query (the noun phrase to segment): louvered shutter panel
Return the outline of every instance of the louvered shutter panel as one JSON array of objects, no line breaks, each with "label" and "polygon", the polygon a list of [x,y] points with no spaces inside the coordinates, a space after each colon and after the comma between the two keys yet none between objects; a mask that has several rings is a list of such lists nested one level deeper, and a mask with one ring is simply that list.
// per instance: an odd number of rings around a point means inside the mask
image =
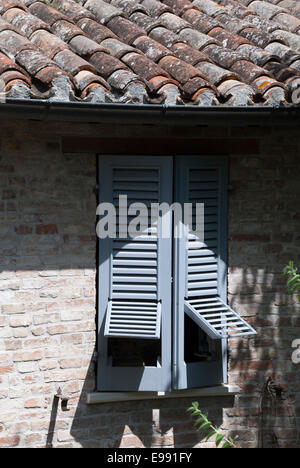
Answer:
[{"label": "louvered shutter panel", "polygon": [[[171,336],[171,239],[161,239],[158,235],[161,219],[157,225],[151,226],[150,209],[152,204],[166,202],[172,204],[172,158],[148,157],[104,156],[100,158],[99,170],[100,202],[110,202],[115,206],[117,217],[116,230],[119,238],[99,240],[99,389],[104,391],[149,390],[166,391],[170,389]],[[150,340],[161,341],[161,355],[156,367],[114,367],[110,361],[108,343],[110,339]],[[120,196],[127,196],[128,209],[132,204],[143,203],[148,209],[148,213],[142,215],[143,228],[136,237],[124,236],[124,231],[141,212],[126,214],[119,204]]]},{"label": "louvered shutter panel", "polygon": [[143,203],[148,209],[148,216],[143,218],[147,227],[139,236],[133,239],[129,237],[125,239],[112,239],[111,272],[110,298],[105,327],[105,336],[116,337],[160,339],[161,325],[160,264],[162,252],[160,246],[160,241],[156,232],[151,232],[151,213],[150,208],[152,204],[160,202],[160,167],[138,167],[130,169],[115,166],[112,171],[112,190],[113,200],[119,219],[116,232],[119,232],[127,228],[127,224],[132,221],[132,217],[120,216],[119,196],[127,195],[128,205],[135,203]]},{"label": "louvered shutter panel", "polygon": [[[173,339],[174,343],[173,357],[174,365],[173,388],[180,389],[195,387],[216,385],[227,382],[227,337],[233,335],[239,336],[252,334],[256,332],[234,311],[226,304],[227,296],[227,220],[228,162],[226,157],[204,157],[189,156],[176,158],[176,201],[182,203],[204,204],[204,238],[197,237],[194,232],[196,225],[195,212],[194,208],[192,226],[181,225],[182,237],[176,241],[174,264],[175,279],[174,302],[176,306],[175,311]],[[214,350],[214,358],[203,360],[191,359],[186,352],[188,339],[184,331],[187,325],[187,319],[191,319],[196,327],[204,331],[208,338],[214,340],[211,345]]]},{"label": "louvered shutter panel", "polygon": [[187,247],[186,251],[187,259],[185,306],[185,311],[189,316],[198,325],[213,339],[217,339],[247,336],[256,334],[255,330],[234,311],[228,306],[221,296],[225,297],[225,290],[224,269],[225,257],[222,259],[222,246],[224,234],[221,224],[226,210],[221,189],[222,183],[221,174],[218,168],[209,168],[189,167],[188,172],[188,185],[187,189],[188,201],[192,203],[204,203],[204,242],[199,242],[189,231],[186,241]]}]

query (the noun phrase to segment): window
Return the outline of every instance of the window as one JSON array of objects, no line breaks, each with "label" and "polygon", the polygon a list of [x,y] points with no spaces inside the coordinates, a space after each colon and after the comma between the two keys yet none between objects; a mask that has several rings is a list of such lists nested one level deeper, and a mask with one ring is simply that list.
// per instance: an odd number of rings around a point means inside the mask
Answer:
[{"label": "window", "polygon": [[[99,165],[99,202],[113,204],[117,216],[113,231],[122,236],[99,239],[99,330],[98,391],[163,391],[221,384],[227,381],[227,337],[248,335],[256,332],[226,304],[227,278],[227,159],[221,157],[213,158],[191,157],[154,157],[102,156]],[[176,203],[183,208],[185,203],[204,203],[204,242],[200,242],[184,224],[177,225],[170,213],[158,210],[158,223],[153,225],[150,207],[163,203]],[[144,217],[143,235],[147,226],[147,236],[133,238],[126,234],[128,226],[134,226],[137,214],[140,220]],[[158,234],[168,219],[170,235],[162,237]],[[122,197],[126,197],[130,210],[123,210]],[[177,229],[183,229],[185,236],[173,235]],[[142,204],[148,208],[147,212],[138,211]],[[195,213],[193,212],[193,228],[195,223]]]}]

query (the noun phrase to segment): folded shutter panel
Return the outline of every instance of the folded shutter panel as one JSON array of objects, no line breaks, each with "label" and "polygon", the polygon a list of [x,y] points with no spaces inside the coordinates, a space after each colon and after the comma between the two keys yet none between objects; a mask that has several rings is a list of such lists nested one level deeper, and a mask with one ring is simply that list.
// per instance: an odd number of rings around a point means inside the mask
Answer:
[{"label": "folded shutter panel", "polygon": [[218,297],[206,297],[204,298],[190,299],[185,301],[185,311],[207,334],[210,338],[215,339],[232,338],[256,334],[253,328],[247,323],[223,301]]},{"label": "folded shutter panel", "polygon": [[139,302],[129,303],[126,301],[119,301],[115,300],[109,302],[107,317],[105,328],[105,336],[116,337],[128,337],[135,338],[156,339],[160,339],[161,323],[161,302]]},{"label": "folded shutter panel", "polygon": [[[227,241],[226,231],[222,223],[227,224],[225,218],[227,212],[226,207],[224,190],[222,190],[222,172],[219,168],[195,167],[190,166],[188,170],[188,185],[187,189],[188,201],[193,204],[198,203],[204,203],[204,242],[200,242],[189,229],[186,241],[187,246],[186,251],[187,260],[185,304],[185,311],[189,316],[198,325],[213,339],[220,339],[245,336],[256,334],[255,330],[225,303],[226,295],[226,271],[224,271],[225,257],[222,253],[222,244]],[[195,228],[195,222],[193,217],[193,231]]]}]

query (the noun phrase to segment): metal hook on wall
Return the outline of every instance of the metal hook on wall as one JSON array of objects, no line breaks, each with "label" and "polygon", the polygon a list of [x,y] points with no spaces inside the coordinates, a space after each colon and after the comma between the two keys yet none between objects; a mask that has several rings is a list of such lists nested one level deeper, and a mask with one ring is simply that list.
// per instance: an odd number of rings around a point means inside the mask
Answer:
[{"label": "metal hook on wall", "polygon": [[62,389],[60,388],[59,388],[56,395],[55,394],[55,398],[60,400],[61,402],[61,408],[63,412],[69,411],[68,406],[69,397],[63,395],[62,393]]}]

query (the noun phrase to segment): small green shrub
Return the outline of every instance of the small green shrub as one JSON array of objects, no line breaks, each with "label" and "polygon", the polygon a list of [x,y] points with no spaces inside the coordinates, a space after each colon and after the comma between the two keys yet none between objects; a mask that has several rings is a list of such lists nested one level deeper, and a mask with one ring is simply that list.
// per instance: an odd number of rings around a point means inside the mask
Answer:
[{"label": "small green shrub", "polygon": [[194,426],[197,430],[207,434],[205,440],[207,441],[216,435],[215,443],[216,447],[225,448],[237,448],[235,442],[238,437],[233,438],[229,437],[228,438],[221,432],[220,428],[214,427],[212,423],[208,419],[208,415],[205,415],[199,408],[199,402],[193,402],[191,407],[187,411],[191,413],[196,420]]},{"label": "small green shrub", "polygon": [[[300,276],[298,273],[298,269],[294,266],[294,262],[290,260],[289,265],[285,267],[283,272],[284,274],[288,279],[287,286],[288,284],[288,290],[290,294],[293,294],[300,290]],[[298,294],[298,300],[300,303],[300,291]]]}]

